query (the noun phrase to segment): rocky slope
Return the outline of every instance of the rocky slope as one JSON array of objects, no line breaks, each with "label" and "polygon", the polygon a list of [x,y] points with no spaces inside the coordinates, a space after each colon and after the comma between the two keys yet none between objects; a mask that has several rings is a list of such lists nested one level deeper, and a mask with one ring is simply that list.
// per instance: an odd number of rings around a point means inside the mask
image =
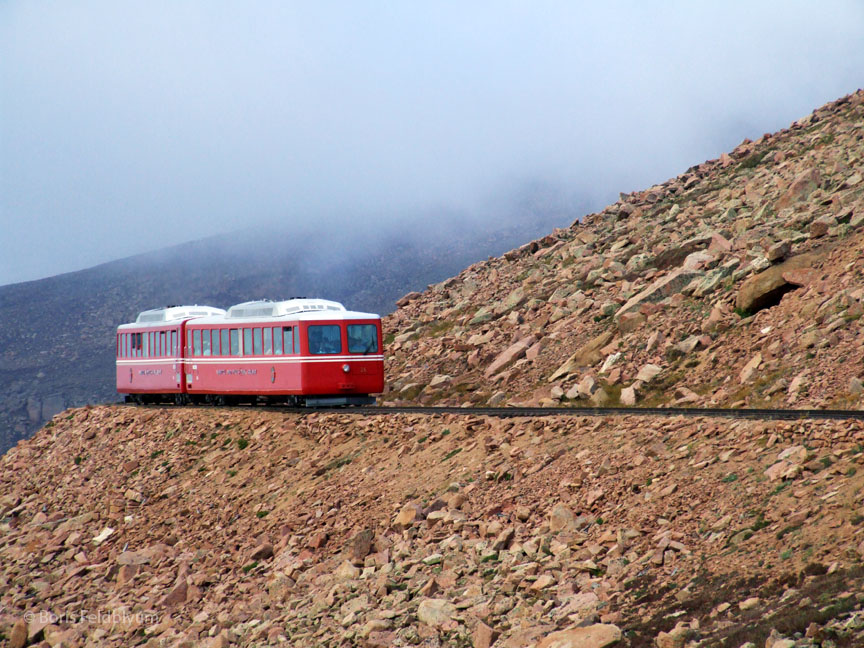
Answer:
[{"label": "rocky slope", "polygon": [[36,642],[48,646],[488,646],[520,648],[562,646],[859,646],[864,640],[862,465],[864,461],[864,422],[767,422],[691,419],[557,417],[505,420],[476,417],[289,415],[258,410],[140,409],[117,406],[71,410],[0,458],[0,627],[12,647]]},{"label": "rocky slope", "polygon": [[861,407],[864,370],[864,180],[864,92],[859,92],[822,107],[781,132],[745,142],[719,159],[705,162],[660,185],[627,195],[597,214],[497,258],[474,265],[422,294],[407,294],[389,322],[389,375],[395,377],[387,400],[445,403],[559,402],[734,406]]}]

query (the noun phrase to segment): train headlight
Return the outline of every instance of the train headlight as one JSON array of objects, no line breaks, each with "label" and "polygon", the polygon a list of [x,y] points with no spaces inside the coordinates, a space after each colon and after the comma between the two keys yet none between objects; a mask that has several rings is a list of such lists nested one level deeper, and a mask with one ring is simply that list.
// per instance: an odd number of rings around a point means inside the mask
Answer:
[{"label": "train headlight", "polygon": [[348,373],[350,370],[350,365],[346,363],[347,364],[343,364],[342,367],[343,372]]}]

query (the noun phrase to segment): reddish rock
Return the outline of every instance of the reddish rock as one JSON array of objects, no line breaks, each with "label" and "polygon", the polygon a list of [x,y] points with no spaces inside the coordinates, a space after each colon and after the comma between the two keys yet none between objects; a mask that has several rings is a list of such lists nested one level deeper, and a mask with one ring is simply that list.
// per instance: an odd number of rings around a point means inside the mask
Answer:
[{"label": "reddish rock", "polygon": [[473,648],[490,648],[497,639],[500,633],[481,621],[476,624],[472,637]]},{"label": "reddish rock", "polygon": [[499,354],[485,370],[484,374],[487,378],[492,376],[508,365],[524,355],[529,348],[536,342],[536,337],[532,335],[521,339]]},{"label": "reddish rock", "polygon": [[374,532],[370,529],[364,529],[353,537],[349,544],[349,554],[352,560],[357,561],[362,561],[371,551],[374,538]]},{"label": "reddish rock", "polygon": [[254,561],[265,560],[271,558],[274,554],[274,549],[273,545],[267,542],[264,542],[257,546],[250,555],[250,559]]},{"label": "reddish rock", "polygon": [[13,626],[9,638],[9,642],[8,644],[9,648],[24,648],[27,644],[28,638],[27,623],[23,620],[19,619]]},{"label": "reddish rock", "polygon": [[312,549],[319,549],[323,547],[327,543],[328,537],[327,532],[322,532],[313,533],[307,544],[308,547]]},{"label": "reddish rock", "polygon": [[736,307],[744,311],[755,312],[766,306],[774,303],[790,285],[784,277],[784,273],[794,270],[811,267],[817,262],[818,258],[815,254],[803,254],[791,258],[786,261],[749,278],[742,285],[738,292],[736,300]]},{"label": "reddish rock", "polygon": [[834,224],[832,218],[831,220],[825,219],[819,219],[812,222],[810,225],[809,233],[811,238],[820,238],[828,234],[830,227]]},{"label": "reddish rock", "polygon": [[819,171],[815,168],[811,168],[798,175],[792,182],[787,190],[779,200],[776,207],[778,211],[791,205],[796,202],[806,199],[817,187],[821,179]]},{"label": "reddish rock", "polygon": [[171,590],[161,599],[159,601],[159,606],[164,607],[174,607],[186,603],[188,591],[188,584],[186,578],[180,578],[175,583]]},{"label": "reddish rock", "polygon": [[569,629],[549,634],[536,644],[536,648],[603,648],[613,645],[621,639],[622,635],[621,631],[617,626],[610,624],[596,624],[587,626]]}]

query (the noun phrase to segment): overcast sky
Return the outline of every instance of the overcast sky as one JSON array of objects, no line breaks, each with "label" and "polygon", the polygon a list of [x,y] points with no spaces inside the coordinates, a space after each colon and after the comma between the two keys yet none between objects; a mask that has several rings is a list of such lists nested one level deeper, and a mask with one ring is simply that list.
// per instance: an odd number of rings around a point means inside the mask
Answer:
[{"label": "overcast sky", "polygon": [[0,1],[0,284],[39,278],[257,223],[325,222],[334,227],[410,227],[411,219],[440,208],[494,221],[501,198],[523,184],[540,183],[599,209],[623,192],[650,186],[763,133],[778,130],[822,104],[864,86],[864,4],[860,1],[575,2],[351,1],[61,1]]}]

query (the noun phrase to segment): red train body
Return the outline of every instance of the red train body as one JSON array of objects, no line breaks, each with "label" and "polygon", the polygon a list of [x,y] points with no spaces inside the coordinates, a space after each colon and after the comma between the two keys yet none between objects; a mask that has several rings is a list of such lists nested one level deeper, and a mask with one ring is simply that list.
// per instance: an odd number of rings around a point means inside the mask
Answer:
[{"label": "red train body", "polygon": [[133,402],[207,402],[217,404],[264,401],[313,406],[371,404],[384,387],[382,341],[380,315],[347,311],[341,304],[325,300],[296,299],[280,302],[248,302],[231,307],[227,312],[207,307],[174,307],[141,313],[136,323],[120,325],[117,332],[117,390]]}]

